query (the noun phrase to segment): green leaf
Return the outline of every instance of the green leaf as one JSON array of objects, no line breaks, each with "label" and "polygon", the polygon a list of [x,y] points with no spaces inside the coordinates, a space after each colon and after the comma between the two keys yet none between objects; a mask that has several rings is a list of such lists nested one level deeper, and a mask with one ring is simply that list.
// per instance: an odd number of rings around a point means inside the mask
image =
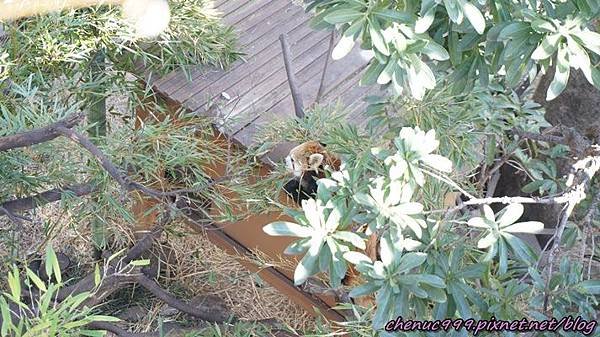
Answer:
[{"label": "green leaf", "polygon": [[101,281],[101,275],[99,265],[98,263],[95,264],[94,273],[94,284],[96,287],[100,285]]},{"label": "green leaf", "polygon": [[411,252],[403,255],[400,259],[398,268],[398,272],[406,272],[411,270],[414,268],[419,266],[424,263],[427,257],[427,253],[417,252]]},{"label": "green leaf", "polygon": [[377,79],[377,83],[383,85],[389,83],[392,79],[393,74],[396,70],[398,68],[397,59],[394,57],[390,57],[390,58],[387,64]]},{"label": "green leaf", "polygon": [[567,84],[570,72],[570,67],[569,62],[567,58],[567,48],[563,45],[558,49],[557,59],[557,63],[555,71],[555,76],[548,89],[546,99],[548,101],[552,100],[558,96],[565,88]]},{"label": "green leaf", "polygon": [[523,204],[513,203],[510,204],[500,211],[497,217],[497,222],[500,228],[502,228],[514,223],[521,217],[524,211]]},{"label": "green leaf", "polygon": [[482,278],[485,273],[487,270],[487,265],[480,263],[475,263],[477,264],[472,264],[467,266],[460,271],[457,275],[458,278],[470,279],[475,278]]},{"label": "green leaf", "polygon": [[8,273],[8,284],[14,301],[19,301],[21,296],[21,283],[19,275],[19,272],[16,266],[13,266],[13,271]]},{"label": "green leaf", "polygon": [[339,42],[337,43],[332,52],[332,59],[334,60],[338,60],[344,57],[351,51],[354,46],[355,42],[354,38],[350,36],[342,36]]},{"label": "green leaf", "polygon": [[323,245],[323,240],[317,240],[313,239],[310,244],[310,248],[309,250],[298,264],[296,267],[294,274],[294,281],[295,285],[299,285],[305,282],[307,279],[309,277],[315,273],[318,265],[319,254]]},{"label": "green leaf", "polygon": [[347,231],[339,231],[335,233],[331,236],[337,239],[351,243],[355,247],[363,250],[366,249],[365,241],[358,235],[355,233]]},{"label": "green leaf", "polygon": [[585,31],[577,32],[576,37],[580,39],[583,43],[584,47],[599,55],[600,55],[600,34],[598,33],[587,30],[583,30]]},{"label": "green leaf", "polygon": [[568,37],[567,39],[568,43],[567,46],[569,53],[569,62],[576,68],[580,68],[586,78],[590,84],[593,84],[593,80],[591,70],[591,64],[590,59],[586,51],[572,38]]},{"label": "green leaf", "polygon": [[284,251],[284,254],[289,255],[295,255],[300,254],[304,252],[309,248],[310,240],[309,238],[306,238],[292,242]]},{"label": "green leaf", "polygon": [[363,296],[368,295],[376,291],[381,287],[374,282],[369,282],[357,287],[352,289],[349,294],[350,297],[355,298]]},{"label": "green leaf", "polygon": [[516,223],[502,229],[502,230],[506,232],[517,233],[533,233],[531,234],[540,233],[544,228],[544,223],[537,221],[529,221],[527,222],[522,222]]},{"label": "green leaf", "polygon": [[9,329],[12,321],[11,320],[11,316],[9,310],[9,306],[4,297],[0,295],[0,311],[2,318],[2,324],[0,328],[0,336],[5,337],[8,335]]},{"label": "green leaf", "polygon": [[560,34],[554,34],[546,36],[541,43],[534,51],[531,58],[535,60],[541,60],[546,59],[550,57],[555,53],[558,48],[559,43],[561,36]]},{"label": "green leaf", "polygon": [[374,20],[369,21],[369,33],[374,46],[380,52],[385,56],[389,56],[390,52],[388,47],[381,32],[381,28],[379,24],[377,19],[372,19]]},{"label": "green leaf", "polygon": [[446,9],[447,13],[451,20],[453,22],[457,24],[461,24],[463,20],[463,13],[461,7],[459,7],[459,2],[456,0],[443,0],[444,5]]},{"label": "green leaf", "polygon": [[522,192],[527,193],[532,193],[539,190],[540,186],[542,185],[544,181],[542,180],[536,180],[529,183],[522,187]]},{"label": "green leaf", "polygon": [[344,252],[343,256],[345,260],[355,265],[357,265],[365,263],[371,264],[372,262],[370,258],[364,254],[359,252],[354,251]]},{"label": "green leaf", "polygon": [[436,275],[430,274],[422,274],[418,275],[418,281],[426,284],[432,287],[437,288],[443,288],[447,287],[443,279]]},{"label": "green leaf", "polygon": [[540,19],[536,19],[531,22],[531,26],[533,29],[535,31],[542,34],[545,33],[552,33],[556,32],[556,27],[550,22],[546,20]]},{"label": "green leaf", "polygon": [[509,24],[501,30],[498,36],[498,40],[503,41],[509,39],[514,39],[518,37],[525,37],[529,36],[529,32],[531,31],[531,27],[523,22],[514,22]]},{"label": "green leaf", "polygon": [[142,259],[138,260],[131,260],[129,264],[133,266],[146,266],[150,264],[150,260],[148,259]]},{"label": "green leaf", "polygon": [[415,33],[420,34],[425,33],[429,28],[433,22],[435,18],[436,9],[436,5],[435,5],[430,8],[429,8],[425,14],[416,21],[415,26]]},{"label": "green leaf", "polygon": [[353,9],[339,9],[325,16],[325,17],[322,19],[330,24],[334,24],[345,23],[351,22],[364,16],[364,13],[357,11]]},{"label": "green leaf", "polygon": [[449,59],[449,53],[440,45],[431,39],[424,47],[422,51],[425,54],[430,58],[434,60],[443,61],[445,61]]},{"label": "green leaf", "polygon": [[465,15],[473,27],[474,27],[478,34],[482,34],[485,30],[486,25],[484,17],[476,6],[469,2],[464,2],[462,9]]},{"label": "green leaf", "polygon": [[508,268],[508,254],[506,244],[504,240],[500,239],[499,241],[498,239],[499,246],[498,244],[499,264],[499,272],[501,275],[506,273]]},{"label": "green leaf", "polygon": [[403,12],[391,9],[377,9],[373,11],[373,14],[387,21],[389,20],[402,23],[409,23],[415,20],[412,15],[406,12]]},{"label": "green leaf", "polygon": [[48,291],[47,290],[46,286],[42,280],[32,271],[28,268],[26,268],[26,273],[29,279],[34,283],[36,287],[44,292]]},{"label": "green leaf", "polygon": [[273,236],[282,236],[305,237],[309,237],[312,235],[312,231],[308,228],[295,223],[284,221],[278,221],[269,224],[263,227],[263,231],[267,234]]},{"label": "green leaf", "polygon": [[502,236],[505,238],[512,250],[519,259],[531,265],[535,260],[535,255],[529,246],[524,242],[520,239],[513,235],[508,233],[502,233]]},{"label": "green leaf", "polygon": [[583,289],[586,293],[594,295],[600,295],[600,280],[588,280],[579,283],[578,286]]}]

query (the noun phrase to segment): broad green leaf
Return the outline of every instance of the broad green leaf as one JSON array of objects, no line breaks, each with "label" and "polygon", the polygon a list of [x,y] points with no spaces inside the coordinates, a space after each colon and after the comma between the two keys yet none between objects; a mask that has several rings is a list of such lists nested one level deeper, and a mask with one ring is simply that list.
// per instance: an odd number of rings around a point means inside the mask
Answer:
[{"label": "broad green leaf", "polygon": [[289,255],[295,255],[300,254],[304,252],[309,248],[310,240],[309,238],[306,238],[292,242],[284,251],[284,254]]},{"label": "broad green leaf", "polygon": [[363,76],[360,81],[360,85],[362,86],[366,86],[375,84],[378,78],[385,67],[385,64],[381,64],[377,61],[372,59],[371,63],[365,72]]},{"label": "broad green leaf", "polygon": [[513,39],[524,36],[528,36],[531,30],[530,26],[523,22],[514,22],[509,24],[501,30],[498,36],[498,40],[503,41],[509,39]]},{"label": "broad green leaf", "polygon": [[529,264],[533,263],[535,260],[535,255],[529,246],[524,242],[522,240],[511,234],[503,232],[502,235],[506,240],[510,246],[512,250],[519,259]]},{"label": "broad green leaf", "polygon": [[338,231],[333,234],[332,237],[337,239],[351,243],[355,247],[363,250],[366,249],[365,241],[358,235],[355,233],[347,231]]},{"label": "broad green leaf", "polygon": [[476,6],[469,2],[464,2],[462,9],[465,15],[473,27],[474,27],[478,34],[483,34],[486,26],[485,20],[483,16],[479,10]]},{"label": "broad green leaf", "polygon": [[334,60],[338,60],[342,58],[348,54],[352,49],[353,48],[355,43],[355,39],[353,37],[343,36],[342,36],[339,41],[334,48],[332,54],[332,59]]},{"label": "broad green leaf", "polygon": [[362,285],[352,289],[349,294],[350,297],[355,298],[371,294],[379,289],[379,285],[378,285],[374,282],[369,282]]},{"label": "broad green leaf", "polygon": [[449,59],[449,54],[443,47],[432,40],[430,40],[425,46],[422,51],[425,54],[430,58],[434,60],[441,61],[445,61]]},{"label": "broad green leaf", "polygon": [[506,273],[508,268],[508,254],[506,245],[504,240],[501,238],[498,242],[499,268],[499,272],[501,275]]},{"label": "broad green leaf", "polygon": [[593,80],[591,70],[591,64],[590,59],[586,51],[572,38],[568,37],[567,40],[568,41],[569,61],[575,68],[579,68],[583,73],[586,78],[590,84],[593,84]]},{"label": "broad green leaf", "polygon": [[479,240],[477,244],[477,248],[482,249],[488,248],[489,247],[495,244],[498,238],[497,235],[492,232],[491,232],[486,235],[486,236]]},{"label": "broad green leaf", "polygon": [[343,256],[347,261],[355,265],[358,265],[363,263],[367,263],[371,264],[372,262],[370,258],[364,254],[359,252],[354,251],[344,252]]},{"label": "broad green leaf", "polygon": [[373,14],[385,20],[389,20],[402,23],[409,23],[413,21],[413,16],[408,13],[395,10],[391,9],[377,9],[373,11]]},{"label": "broad green leaf", "polygon": [[561,36],[560,34],[553,34],[545,37],[540,44],[534,51],[531,58],[535,60],[541,60],[546,59],[550,57],[555,53],[558,48],[559,43]]},{"label": "broad green leaf", "polygon": [[467,266],[460,271],[457,275],[458,278],[470,279],[475,278],[482,278],[487,270],[487,266],[485,264],[479,263],[475,263],[477,264],[472,264]]},{"label": "broad green leaf", "polygon": [[278,221],[269,224],[263,227],[263,231],[267,234],[273,236],[292,236],[306,238],[304,237],[309,237],[312,235],[312,231],[308,228],[295,223],[283,221]]},{"label": "broad green leaf", "polygon": [[411,252],[403,255],[400,259],[398,267],[398,272],[406,272],[411,270],[416,267],[417,267],[424,263],[427,257],[427,253],[417,252]]},{"label": "broad green leaf", "polygon": [[555,75],[548,89],[546,99],[548,101],[552,100],[558,96],[565,88],[567,84],[570,72],[570,67],[569,62],[567,58],[567,49],[564,45],[559,47],[557,57],[557,63],[555,71]]},{"label": "broad green leaf", "polygon": [[369,23],[369,32],[372,42],[376,49],[384,55],[389,57],[390,52],[386,42],[382,34],[380,26],[377,19],[372,19]]},{"label": "broad green leaf", "polygon": [[446,285],[443,279],[436,275],[430,274],[419,274],[418,277],[419,282],[422,282],[432,287],[437,288],[444,288],[447,286]]},{"label": "broad green leaf", "polygon": [[435,19],[436,7],[435,5],[430,8],[427,11],[423,16],[418,19],[417,20],[415,24],[415,31],[417,34],[421,34],[426,32],[429,28]]},{"label": "broad green leaf", "polygon": [[294,275],[294,281],[295,285],[299,285],[305,282],[311,275],[315,273],[318,265],[318,260],[323,244],[323,240],[311,239],[310,246],[309,250],[298,264],[295,270]]},{"label": "broad green leaf", "polygon": [[595,32],[587,30],[583,30],[583,31],[577,33],[576,36],[578,38],[583,42],[584,47],[599,55],[600,55],[600,33]]},{"label": "broad green leaf", "polygon": [[463,20],[463,14],[462,9],[459,5],[459,1],[457,0],[443,0],[444,5],[446,9],[448,15],[452,21],[453,22],[457,24],[461,24]]},{"label": "broad green leaf", "polygon": [[600,295],[600,280],[588,280],[579,283],[578,286],[583,289],[586,293],[594,295]]},{"label": "broad green leaf", "polygon": [[364,13],[357,11],[353,9],[339,9],[327,15],[323,18],[327,23],[333,24],[346,23],[351,22],[364,16]]},{"label": "broad green leaf", "polygon": [[527,193],[532,193],[539,190],[544,181],[542,180],[536,180],[529,183],[522,187],[522,192]]},{"label": "broad green leaf", "polygon": [[531,233],[533,234],[541,232],[544,228],[544,224],[542,222],[534,221],[529,221],[527,222],[519,222],[504,228],[502,230],[506,232],[517,233]]},{"label": "broad green leaf", "polygon": [[8,272],[8,283],[10,290],[12,296],[14,301],[19,301],[21,296],[21,283],[19,275],[19,271],[16,266],[13,266],[13,268],[12,272]]},{"label": "broad green leaf", "polygon": [[523,204],[513,203],[507,206],[499,213],[499,217],[497,220],[499,227],[502,228],[514,223],[521,217],[524,211]]},{"label": "broad green leaf", "polygon": [[531,26],[533,29],[535,31],[542,34],[545,33],[552,33],[556,32],[556,27],[549,21],[541,19],[536,19],[531,22]]}]

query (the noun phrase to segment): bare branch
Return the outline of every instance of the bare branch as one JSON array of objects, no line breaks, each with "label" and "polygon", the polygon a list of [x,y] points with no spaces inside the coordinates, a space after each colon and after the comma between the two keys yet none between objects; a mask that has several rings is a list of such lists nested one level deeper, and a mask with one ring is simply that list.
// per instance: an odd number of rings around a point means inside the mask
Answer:
[{"label": "bare branch", "polygon": [[27,210],[33,209],[43,205],[57,201],[61,199],[63,194],[67,193],[71,193],[77,196],[83,196],[91,193],[95,190],[95,186],[89,183],[85,184],[74,185],[63,188],[57,188],[53,189],[28,197],[6,201],[0,204],[0,215],[9,215],[6,211],[14,213]]},{"label": "bare branch", "polygon": [[60,128],[65,128],[69,129],[75,126],[83,120],[84,115],[81,113],[76,113],[45,127],[39,128],[9,136],[7,136],[0,138],[0,152],[29,146],[49,141],[60,136],[62,134],[57,130]]},{"label": "bare branch", "polygon": [[279,38],[281,42],[285,67],[293,101],[295,110],[296,117],[300,118],[304,118],[305,115],[303,110],[303,106],[301,94],[298,87],[294,72],[292,68],[291,62],[292,58],[290,49],[285,35],[283,33]]}]

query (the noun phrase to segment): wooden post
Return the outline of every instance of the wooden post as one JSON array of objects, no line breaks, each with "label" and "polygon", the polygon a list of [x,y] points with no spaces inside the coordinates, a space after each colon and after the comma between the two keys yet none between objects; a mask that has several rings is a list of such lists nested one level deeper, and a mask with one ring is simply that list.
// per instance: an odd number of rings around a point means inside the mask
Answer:
[{"label": "wooden post", "polygon": [[292,70],[291,59],[292,59],[290,49],[285,34],[281,34],[279,38],[281,42],[282,48],[285,67],[293,101],[294,105],[295,113],[296,117],[300,118],[304,118],[305,115],[303,109],[303,105],[301,95],[298,88],[297,83],[293,69]]}]

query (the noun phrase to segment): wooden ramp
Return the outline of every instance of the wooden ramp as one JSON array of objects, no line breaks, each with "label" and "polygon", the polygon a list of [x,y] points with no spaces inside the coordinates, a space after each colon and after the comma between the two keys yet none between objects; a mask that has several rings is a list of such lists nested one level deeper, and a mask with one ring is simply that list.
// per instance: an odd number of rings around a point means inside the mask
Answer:
[{"label": "wooden ramp", "polygon": [[[303,8],[287,0],[216,0],[214,6],[222,13],[224,24],[232,26],[237,31],[239,44],[245,56],[225,71],[201,66],[191,69],[189,78],[181,71],[176,71],[153,82],[153,87],[166,98],[180,106],[198,115],[216,117],[216,144],[222,144],[224,140],[233,142],[240,151],[254,145],[258,140],[254,137],[259,129],[276,119],[294,118],[294,108],[286,75],[279,36],[285,32],[293,57],[292,63],[305,108],[316,102],[325,62],[329,61],[323,84],[322,96],[318,104],[335,104],[340,101],[346,108],[349,120],[360,127],[366,119],[361,115],[367,106],[363,99],[367,95],[377,93],[377,87],[360,87],[358,83],[368,63],[368,59],[357,47],[342,60],[332,61],[329,52],[332,35],[330,31],[319,31],[311,29],[309,22],[311,15],[304,12]],[[238,223],[216,224],[207,233],[213,242],[230,252],[240,254],[251,254],[258,251],[277,260],[292,238],[269,237],[262,230],[263,225],[276,220],[290,220],[278,212],[252,216]],[[271,267],[260,270],[259,275],[310,312],[317,308],[330,319],[343,320],[343,315],[329,308],[336,303],[326,296],[312,296],[292,284],[293,270],[281,270]],[[274,162],[279,162],[293,144],[282,144],[266,156]],[[266,164],[256,172],[256,180],[268,173],[270,167]],[[216,169],[217,174],[225,174],[222,169]],[[252,270],[257,270],[250,265],[245,265]]]},{"label": "wooden ramp", "polygon": [[357,48],[342,60],[332,61],[329,52],[332,32],[312,30],[309,24],[311,15],[304,12],[303,8],[287,0],[219,0],[214,3],[216,9],[222,13],[224,24],[233,26],[239,37],[238,44],[245,56],[225,71],[200,66],[189,71],[190,79],[181,71],[173,72],[153,83],[156,90],[194,113],[218,117],[218,128],[245,148],[255,144],[255,132],[275,118],[292,118],[294,114],[293,105],[285,71],[279,36],[285,32],[293,55],[292,63],[305,107],[315,103],[326,61],[329,62],[323,83],[322,95],[318,104],[332,104],[340,100],[347,109],[349,119],[358,124],[365,119],[360,116],[366,106],[363,98],[377,87],[359,87],[358,82],[368,62],[368,57]]}]

